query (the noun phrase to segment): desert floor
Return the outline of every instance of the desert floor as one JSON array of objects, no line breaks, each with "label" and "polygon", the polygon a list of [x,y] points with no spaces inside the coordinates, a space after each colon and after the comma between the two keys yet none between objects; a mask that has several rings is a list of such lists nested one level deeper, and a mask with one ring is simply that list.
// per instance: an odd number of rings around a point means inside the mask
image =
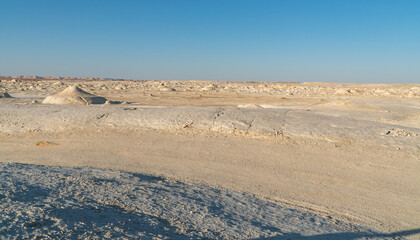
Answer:
[{"label": "desert floor", "polygon": [[[0,163],[2,179],[10,179],[1,183],[0,205],[9,220],[0,221],[0,231],[11,236],[26,236],[33,225],[45,230],[33,231],[40,236],[74,236],[70,229],[76,225],[75,221],[63,223],[62,213],[51,211],[62,204],[67,209],[92,209],[101,204],[103,212],[116,219],[133,218],[132,213],[146,227],[138,233],[123,230],[134,226],[116,221],[115,226],[101,222],[101,232],[85,236],[120,237],[165,238],[165,234],[184,238],[248,238],[259,239],[340,238],[345,239],[406,237],[419,240],[420,223],[420,84],[273,83],[180,81],[46,81],[1,80],[0,91],[7,92],[14,98],[0,98]],[[88,92],[107,98],[113,104],[89,105],[54,105],[41,103],[45,97],[57,93],[74,84]],[[49,195],[48,205],[37,198],[28,198],[37,203],[34,210],[27,210],[35,203],[14,203],[22,191],[31,191]],[[39,224],[33,216],[49,209],[49,224]],[[35,223],[26,227],[27,232],[5,227],[12,223]],[[169,198],[168,207],[157,203],[163,202],[158,196]],[[210,212],[208,207],[216,201],[223,202]],[[161,176],[160,185],[147,179]],[[18,183],[25,190],[20,190],[12,183]],[[136,191],[149,185],[149,190]],[[135,198],[126,199],[130,192]],[[80,189],[80,181],[87,186]],[[80,212],[92,217],[87,211]],[[82,200],[82,195],[91,200]]]}]

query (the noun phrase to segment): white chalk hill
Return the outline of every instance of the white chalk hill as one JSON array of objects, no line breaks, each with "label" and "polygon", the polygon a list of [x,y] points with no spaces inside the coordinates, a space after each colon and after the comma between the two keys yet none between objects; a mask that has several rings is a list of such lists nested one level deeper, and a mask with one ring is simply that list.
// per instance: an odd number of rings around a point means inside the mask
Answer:
[{"label": "white chalk hill", "polygon": [[59,93],[54,95],[49,96],[44,99],[42,103],[47,104],[66,104],[79,105],[100,104],[104,104],[107,100],[106,98],[94,95],[84,91],[78,87],[76,86],[70,86],[66,88],[66,89]]}]

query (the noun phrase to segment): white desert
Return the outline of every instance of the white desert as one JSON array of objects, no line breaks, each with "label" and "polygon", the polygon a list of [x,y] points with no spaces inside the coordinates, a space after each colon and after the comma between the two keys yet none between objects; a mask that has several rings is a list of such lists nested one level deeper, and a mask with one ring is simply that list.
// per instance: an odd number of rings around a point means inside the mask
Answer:
[{"label": "white desert", "polygon": [[373,84],[258,82],[158,81],[18,80],[2,79],[0,87],[0,238],[55,238],[199,239],[420,239],[420,84]]}]

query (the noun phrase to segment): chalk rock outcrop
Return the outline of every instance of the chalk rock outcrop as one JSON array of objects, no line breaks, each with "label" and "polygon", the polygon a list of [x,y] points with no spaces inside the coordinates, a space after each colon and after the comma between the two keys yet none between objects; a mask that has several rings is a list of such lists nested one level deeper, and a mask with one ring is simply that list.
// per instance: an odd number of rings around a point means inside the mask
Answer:
[{"label": "chalk rock outcrop", "polygon": [[239,107],[237,108],[248,108],[255,109],[259,109],[263,108],[263,107],[257,104],[241,104],[237,106]]},{"label": "chalk rock outcrop", "polygon": [[104,104],[107,100],[106,98],[94,95],[84,91],[78,87],[76,86],[70,86],[66,88],[66,89],[59,93],[54,95],[49,96],[44,99],[42,103],[47,104],[66,104],[79,105],[100,104]]}]

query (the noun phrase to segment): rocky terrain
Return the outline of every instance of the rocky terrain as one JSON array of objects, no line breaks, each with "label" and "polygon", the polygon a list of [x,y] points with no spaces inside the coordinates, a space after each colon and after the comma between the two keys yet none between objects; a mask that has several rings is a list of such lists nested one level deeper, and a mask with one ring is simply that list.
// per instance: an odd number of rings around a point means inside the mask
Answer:
[{"label": "rocky terrain", "polygon": [[[2,177],[10,179],[2,184],[0,208],[9,209],[2,217],[26,227],[20,230],[9,228],[7,222],[0,223],[0,230],[8,233],[10,237],[45,236],[54,238],[55,234],[65,234],[70,237],[86,232],[85,237],[138,237],[140,233],[145,238],[203,238],[301,239],[310,238],[350,239],[404,237],[416,239],[420,220],[420,176],[420,84],[277,83],[257,82],[155,81],[53,80],[3,79],[0,84],[0,162],[11,163],[2,165]],[[54,209],[63,204],[95,220],[84,223],[85,229],[73,219],[60,220],[62,212]],[[133,224],[123,222],[123,218],[136,219],[147,226],[133,233]],[[102,214],[118,219],[114,224],[103,220],[90,208],[101,209]],[[223,201],[225,205],[212,214],[203,210],[218,201]],[[119,201],[118,207],[109,207],[104,201],[112,196]],[[173,198],[170,205],[152,204],[163,198]],[[301,222],[290,222],[283,214],[288,211]],[[100,225],[100,232],[88,232],[94,221]],[[150,175],[163,177],[159,183],[149,181]],[[154,201],[149,194],[157,189],[159,193]],[[35,213],[44,212],[43,219],[34,219]],[[79,233],[68,230],[77,223]],[[35,194],[48,196],[46,201]],[[25,189],[26,195],[21,194],[19,188]],[[126,198],[131,194],[136,195],[132,200]],[[21,165],[12,163],[25,163],[37,165]],[[141,184],[142,192],[135,191]],[[64,190],[55,190],[59,184]],[[255,214],[255,205],[261,214]],[[179,199],[180,190],[185,198]],[[98,97],[101,102],[90,101]],[[102,170],[83,167],[106,168]],[[80,179],[75,182],[66,179]]]}]

